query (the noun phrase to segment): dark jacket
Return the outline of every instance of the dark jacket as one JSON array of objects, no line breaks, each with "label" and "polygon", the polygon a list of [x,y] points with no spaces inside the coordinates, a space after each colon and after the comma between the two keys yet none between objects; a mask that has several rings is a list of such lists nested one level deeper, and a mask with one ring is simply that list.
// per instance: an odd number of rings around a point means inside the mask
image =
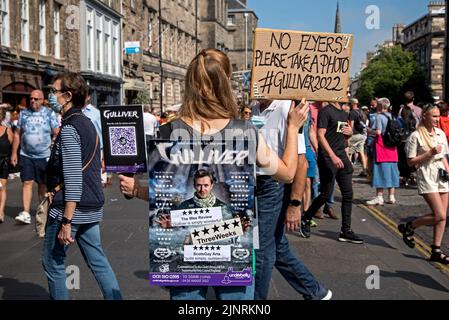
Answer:
[{"label": "dark jacket", "polygon": [[[81,145],[82,165],[85,166],[92,157],[92,160],[89,165],[83,172],[83,183],[81,200],[77,205],[77,209],[101,208],[104,204],[104,196],[101,181],[101,153],[99,144],[96,146],[96,140],[97,134],[95,128],[90,120],[82,113],[82,109],[73,107],[63,116],[61,129],[67,125],[71,125],[75,128],[81,139]],[[59,134],[54,144],[47,167],[47,186],[50,191],[56,186],[64,182],[61,152],[61,143]],[[62,208],[65,206],[64,189],[56,194],[52,206]]]}]

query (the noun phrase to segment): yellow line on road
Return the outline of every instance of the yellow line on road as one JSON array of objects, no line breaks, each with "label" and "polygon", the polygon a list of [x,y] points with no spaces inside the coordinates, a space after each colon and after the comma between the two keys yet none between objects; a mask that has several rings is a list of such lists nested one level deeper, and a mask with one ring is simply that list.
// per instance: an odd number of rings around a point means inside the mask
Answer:
[{"label": "yellow line on road", "polygon": [[[396,223],[385,214],[381,211],[376,208],[360,204],[358,206],[371,214],[375,218],[382,223],[396,234],[402,238],[402,234],[398,231]],[[415,248],[428,259],[430,256],[429,252],[431,251],[431,248],[427,245],[415,235],[414,238],[417,245]],[[435,266],[449,275],[449,267],[445,265],[439,263],[435,263]]]}]

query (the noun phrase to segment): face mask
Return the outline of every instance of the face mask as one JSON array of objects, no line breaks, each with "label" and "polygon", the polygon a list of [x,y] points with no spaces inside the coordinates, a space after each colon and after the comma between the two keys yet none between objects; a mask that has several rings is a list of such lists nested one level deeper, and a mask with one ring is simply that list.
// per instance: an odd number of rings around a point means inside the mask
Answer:
[{"label": "face mask", "polygon": [[48,100],[50,108],[56,113],[60,113],[61,110],[63,106],[59,104],[55,95],[54,94],[50,94]]}]

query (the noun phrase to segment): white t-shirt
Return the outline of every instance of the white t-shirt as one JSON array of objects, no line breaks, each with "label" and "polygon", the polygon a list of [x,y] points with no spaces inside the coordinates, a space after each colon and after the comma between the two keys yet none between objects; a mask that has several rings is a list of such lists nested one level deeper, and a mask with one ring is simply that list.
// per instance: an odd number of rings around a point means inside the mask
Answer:
[{"label": "white t-shirt", "polygon": [[154,135],[155,131],[155,129],[158,125],[158,122],[155,116],[150,113],[146,112],[144,112],[143,115],[144,129],[145,135]]},{"label": "white t-shirt", "polygon": [[[285,149],[287,134],[287,119],[291,104],[291,100],[274,100],[267,109],[260,113],[260,109],[255,112],[259,117],[264,119],[265,122],[260,131],[270,148],[278,154],[278,157],[282,157]],[[306,152],[304,133],[298,133],[298,154],[305,154]]]}]

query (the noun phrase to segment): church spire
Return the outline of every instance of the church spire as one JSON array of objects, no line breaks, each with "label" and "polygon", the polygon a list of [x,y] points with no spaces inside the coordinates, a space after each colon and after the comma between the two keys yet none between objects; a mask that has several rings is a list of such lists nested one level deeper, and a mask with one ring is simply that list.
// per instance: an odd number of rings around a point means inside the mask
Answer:
[{"label": "church spire", "polygon": [[340,16],[339,2],[337,0],[337,6],[335,22],[334,33],[340,33],[342,32]]}]

